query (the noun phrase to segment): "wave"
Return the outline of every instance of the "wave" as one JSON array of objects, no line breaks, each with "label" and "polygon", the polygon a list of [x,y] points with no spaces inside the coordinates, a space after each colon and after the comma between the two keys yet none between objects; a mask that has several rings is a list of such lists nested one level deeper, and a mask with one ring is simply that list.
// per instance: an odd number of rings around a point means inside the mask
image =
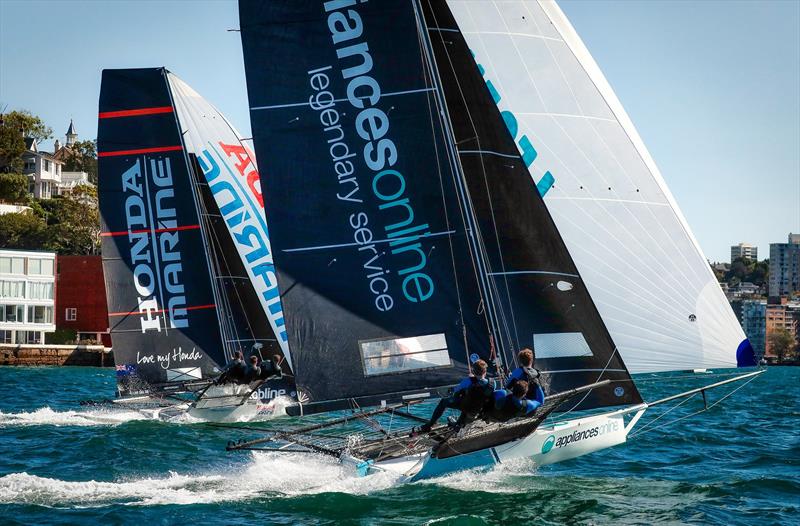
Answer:
[{"label": "wave", "polygon": [[154,477],[110,482],[96,481],[70,481],[36,476],[23,472],[0,477],[0,504],[31,504],[52,507],[95,507],[111,505],[174,505],[203,504],[227,501],[243,501],[273,497],[277,498],[328,493],[364,494],[389,488],[399,483],[397,477],[384,472],[366,477],[360,477],[333,459],[307,454],[286,454],[254,452],[250,463],[238,469],[198,474],[181,474],[173,472],[162,478]]},{"label": "wave", "polygon": [[0,428],[4,427],[49,425],[54,426],[111,426],[138,420],[151,420],[159,418],[155,412],[136,411],[119,408],[96,408],[81,410],[56,411],[47,406],[31,412],[7,413],[0,411]]}]

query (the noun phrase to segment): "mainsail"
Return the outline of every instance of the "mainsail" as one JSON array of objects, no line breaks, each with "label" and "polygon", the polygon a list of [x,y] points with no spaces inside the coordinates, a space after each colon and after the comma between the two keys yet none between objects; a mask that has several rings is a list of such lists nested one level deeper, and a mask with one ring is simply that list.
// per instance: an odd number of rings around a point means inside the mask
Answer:
[{"label": "mainsail", "polygon": [[300,390],[321,407],[330,408],[366,400],[401,401],[453,384],[466,373],[469,354],[511,362],[511,355],[522,346],[535,347],[553,388],[561,390],[607,379],[613,380],[582,399],[581,408],[640,402],[639,396],[533,183],[465,44],[440,37],[432,8],[409,0],[366,3],[340,0],[325,2],[240,2],[240,20],[255,148],[261,160],[270,159],[262,180],[288,334]]},{"label": "mainsail", "polygon": [[277,353],[289,358],[277,292],[255,160],[242,143],[241,138],[220,113],[180,79],[162,68],[104,71],[101,93],[99,138],[101,214],[103,218],[103,251],[110,308],[110,321],[121,394],[125,395],[178,389],[183,384],[217,375],[233,349],[249,353],[255,344],[265,359]]},{"label": "mainsail", "polygon": [[165,75],[164,69],[103,70],[99,109],[98,145],[99,193],[103,263],[108,301],[109,319],[121,396],[150,392],[153,385],[197,380],[216,374],[225,360],[217,313],[218,298],[211,279],[206,247],[197,207],[197,199]]},{"label": "mainsail", "polygon": [[[616,345],[632,373],[685,369],[755,365],[752,350],[683,215],[625,111],[583,43],[555,2],[530,0],[496,2],[459,0],[446,2],[455,20],[442,28],[449,40],[465,39],[483,79],[551,213]],[[441,9],[444,2],[431,1]]]}]

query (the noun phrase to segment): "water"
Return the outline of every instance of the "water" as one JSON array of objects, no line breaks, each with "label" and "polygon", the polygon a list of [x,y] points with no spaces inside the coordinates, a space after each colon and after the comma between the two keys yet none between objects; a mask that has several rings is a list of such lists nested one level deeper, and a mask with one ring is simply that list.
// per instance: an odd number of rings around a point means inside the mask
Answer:
[{"label": "water", "polygon": [[[114,371],[88,368],[1,368],[0,373],[0,524],[165,524],[210,522],[240,525],[287,524],[606,524],[800,524],[800,368],[772,368],[710,412],[643,435],[622,446],[560,464],[538,468],[524,462],[484,472],[465,472],[429,481],[402,485],[385,473],[360,479],[332,460],[311,455],[224,452],[226,440],[242,435],[196,422],[165,423],[151,420],[135,412],[80,407],[81,399],[113,396]],[[672,379],[643,376],[638,383],[645,398],[650,400],[721,379],[713,374],[699,375],[678,374]],[[665,416],[659,423],[699,408],[694,400]],[[715,400],[728,389],[724,388],[709,397]]]}]

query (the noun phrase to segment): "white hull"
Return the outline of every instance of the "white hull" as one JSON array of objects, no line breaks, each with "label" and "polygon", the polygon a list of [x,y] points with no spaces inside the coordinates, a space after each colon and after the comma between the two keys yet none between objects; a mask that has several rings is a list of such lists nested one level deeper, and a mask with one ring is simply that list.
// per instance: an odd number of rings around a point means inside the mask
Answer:
[{"label": "white hull", "polygon": [[[541,427],[527,437],[512,442],[466,454],[443,459],[433,458],[430,453],[405,457],[369,465],[369,470],[389,471],[400,475],[404,481],[412,481],[439,476],[461,470],[477,468],[487,468],[497,464],[511,462],[523,458],[531,460],[536,465],[546,465],[574,458],[624,443],[628,434],[646,409],[646,406],[638,406],[630,409],[556,423],[545,427]],[[355,465],[363,473],[366,466],[355,459],[343,459],[344,463]],[[626,418],[632,411],[636,413],[631,417]]]}]

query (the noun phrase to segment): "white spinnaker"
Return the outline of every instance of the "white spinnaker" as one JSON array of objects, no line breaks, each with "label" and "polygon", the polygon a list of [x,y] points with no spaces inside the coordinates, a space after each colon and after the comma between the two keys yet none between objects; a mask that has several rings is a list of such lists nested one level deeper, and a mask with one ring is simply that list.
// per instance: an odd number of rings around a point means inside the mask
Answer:
[{"label": "white spinnaker", "polygon": [[217,109],[184,82],[170,72],[168,77],[179,122],[187,151],[196,155],[214,196],[235,246],[274,333],[290,366],[292,362],[288,347],[285,328],[263,205],[255,155],[242,141],[241,136]]},{"label": "white spinnaker", "polygon": [[554,2],[530,0],[525,1],[449,0],[448,4],[476,60],[499,95],[498,108],[514,115],[518,128],[515,141],[526,135],[538,154],[528,170],[538,183],[550,171],[556,184],[545,194],[545,201],[603,319],[629,370],[633,373],[716,367],[736,367],[736,349],[745,337],[700,248],[654,162],[613,91],[565,16]]}]

